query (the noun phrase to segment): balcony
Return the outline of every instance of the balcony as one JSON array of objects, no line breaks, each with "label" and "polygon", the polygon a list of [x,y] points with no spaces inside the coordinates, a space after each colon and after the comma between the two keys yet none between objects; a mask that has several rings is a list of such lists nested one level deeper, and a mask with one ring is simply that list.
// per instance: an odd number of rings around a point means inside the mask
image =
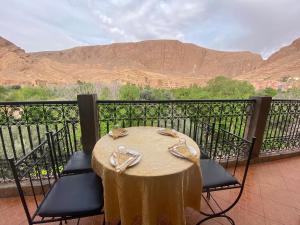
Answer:
[{"label": "balcony", "polygon": [[[300,157],[294,157],[275,161],[251,165],[248,179],[246,183],[245,191],[240,201],[230,214],[235,220],[236,224],[247,225],[298,225],[300,221]],[[1,221],[0,225],[9,224],[20,225],[27,224],[26,218],[20,201],[18,197],[0,198]],[[186,212],[188,225],[194,225],[199,219],[200,215],[189,208]],[[101,224],[102,216],[97,217],[82,219],[81,224],[91,225]],[[205,224],[229,224],[223,219],[218,219]],[[221,193],[221,197],[224,202],[230,200],[231,195]],[[76,224],[78,221],[72,221],[67,224]]]},{"label": "balcony", "polygon": [[[259,141],[254,148],[252,164],[250,168],[244,193],[237,206],[229,214],[235,219],[236,224],[293,225],[300,224],[300,160],[299,156],[300,148],[300,100],[273,100],[261,97],[244,100],[198,100],[176,101],[96,101],[93,96],[80,96],[77,101],[33,102],[16,102],[0,103],[0,190],[1,194],[0,203],[1,217],[0,224],[27,224],[21,203],[18,197],[12,197],[17,193],[10,190],[6,196],[4,195],[6,186],[15,187],[7,160],[12,157],[16,160],[22,158],[30,149],[42,142],[42,137],[49,131],[55,131],[64,125],[68,125],[71,135],[70,139],[75,150],[93,148],[94,137],[103,137],[116,123],[123,127],[140,126],[153,126],[174,128],[178,131],[187,135],[197,141],[197,133],[194,125],[200,120],[212,122],[238,136],[247,138],[254,135]],[[199,219],[199,214],[188,208],[186,215],[188,224],[195,224]],[[101,224],[102,216],[82,219],[80,224]],[[224,204],[230,199],[234,191],[218,194]],[[218,219],[205,224],[229,224],[223,219]]]}]

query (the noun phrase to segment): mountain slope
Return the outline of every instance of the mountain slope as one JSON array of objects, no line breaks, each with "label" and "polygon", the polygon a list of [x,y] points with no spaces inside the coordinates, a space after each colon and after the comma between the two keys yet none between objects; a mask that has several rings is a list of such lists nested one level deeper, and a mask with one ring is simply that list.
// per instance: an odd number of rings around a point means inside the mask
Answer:
[{"label": "mountain slope", "polygon": [[290,45],[281,49],[267,60],[263,60],[260,55],[249,52],[231,52],[217,51],[200,47],[196,45],[172,40],[143,41],[134,43],[118,43],[105,45],[78,47],[61,51],[27,53],[10,42],[0,37],[0,84],[27,84],[31,85],[48,84],[68,84],[80,81],[99,83],[109,83],[113,82],[126,83],[133,83],[139,85],[149,85],[155,87],[172,87],[188,86],[194,84],[202,85],[216,76],[223,75],[238,79],[248,80],[254,84],[262,84],[266,85],[273,80],[279,80],[286,76],[293,77],[300,76],[300,38]]},{"label": "mountain slope", "polygon": [[15,68],[18,70],[22,70],[26,69],[26,66],[31,63],[30,57],[25,53],[25,51],[20,48],[16,46],[12,43],[0,37],[0,71],[7,70],[11,70],[9,69]]},{"label": "mountain slope", "polygon": [[200,47],[192,44],[188,44],[172,40],[159,40],[155,41],[145,41],[134,43],[119,43],[108,45],[97,46],[79,47],[62,51],[52,52],[44,52],[32,54],[33,56],[40,57],[44,57],[61,62],[81,64],[100,64],[104,68],[109,70],[122,69],[137,69],[157,73],[178,75],[205,76],[213,76],[217,74],[232,76],[251,70],[259,66],[262,61],[261,56],[248,52],[226,52],[216,51]]},{"label": "mountain slope", "polygon": [[262,63],[261,66],[251,71],[245,73],[237,77],[239,79],[248,80],[254,84],[258,82],[263,83],[267,83],[271,81],[280,81],[284,80],[289,79],[294,81],[294,85],[299,86],[298,81],[300,78],[300,38],[294,41],[291,45],[284,47],[270,56],[267,60]]},{"label": "mountain slope", "polygon": [[199,84],[203,83],[203,80],[192,78],[187,76],[183,79],[180,77],[176,77],[171,80],[169,79],[170,75],[162,74],[135,69],[109,69],[105,69],[101,64],[97,63],[93,64],[80,62],[67,62],[52,59],[47,57],[41,57],[36,54],[25,53],[24,51],[5,39],[0,38],[0,84],[9,85],[19,84],[24,85],[66,84],[75,83],[79,81],[82,81],[94,83],[109,83],[113,82],[126,83],[133,83],[139,85],[146,85],[167,87],[188,86],[194,83]]}]

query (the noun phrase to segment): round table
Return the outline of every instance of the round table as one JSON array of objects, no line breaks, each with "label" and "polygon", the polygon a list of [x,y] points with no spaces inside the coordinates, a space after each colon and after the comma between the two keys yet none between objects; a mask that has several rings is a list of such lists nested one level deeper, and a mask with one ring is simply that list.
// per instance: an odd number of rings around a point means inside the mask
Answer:
[{"label": "round table", "polygon": [[[186,225],[184,211],[185,207],[190,207],[196,210],[200,211],[200,207],[202,188],[202,181],[201,172],[198,164],[193,163],[185,159],[178,158],[169,153],[168,147],[178,142],[178,138],[160,135],[157,127],[132,127],[128,128],[128,135],[114,140],[108,135],[101,138],[94,147],[92,161],[92,166],[94,170],[102,179],[104,190],[104,209],[107,222],[122,221],[122,225],[131,225],[135,224],[152,225],[160,224],[162,222],[174,225]],[[109,159],[113,151],[115,151],[119,145],[123,145],[130,149],[136,150],[143,155],[139,164],[129,168],[121,174],[116,173],[115,168],[110,164]],[[199,157],[200,152],[196,143],[190,138],[182,133],[178,133],[179,137],[186,139],[186,143],[196,149]]]}]

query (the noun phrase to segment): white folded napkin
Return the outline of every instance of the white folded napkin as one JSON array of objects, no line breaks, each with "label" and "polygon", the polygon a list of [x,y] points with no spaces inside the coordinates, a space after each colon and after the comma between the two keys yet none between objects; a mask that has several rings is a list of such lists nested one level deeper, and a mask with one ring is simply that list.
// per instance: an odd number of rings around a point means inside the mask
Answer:
[{"label": "white folded napkin", "polygon": [[139,156],[138,154],[134,154],[128,151],[124,150],[120,151],[117,151],[113,153],[113,155],[115,159],[115,166],[116,172],[121,173],[125,171]]},{"label": "white folded napkin", "polygon": [[173,129],[165,128],[161,128],[163,129],[159,129],[158,132],[160,134],[173,137],[178,137],[178,136],[177,132]]},{"label": "white folded napkin", "polygon": [[192,162],[197,163],[198,163],[199,159],[198,160],[197,155],[192,154],[189,149],[187,145],[180,145],[176,144],[174,145],[170,147],[169,146],[169,151],[172,151],[184,158]]},{"label": "white folded napkin", "polygon": [[128,131],[124,128],[114,128],[116,129],[112,129],[112,135],[113,139],[116,139],[123,136],[127,135]]}]

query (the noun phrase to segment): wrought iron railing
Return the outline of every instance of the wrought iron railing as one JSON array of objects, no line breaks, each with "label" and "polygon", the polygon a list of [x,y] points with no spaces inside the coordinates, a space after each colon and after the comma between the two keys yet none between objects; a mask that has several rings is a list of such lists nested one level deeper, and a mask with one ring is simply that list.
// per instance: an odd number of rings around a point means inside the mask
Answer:
[{"label": "wrought iron railing", "polygon": [[32,149],[43,141],[43,140],[47,131],[56,131],[65,124],[69,125],[72,135],[72,140],[76,147],[80,148],[80,140],[79,113],[78,106],[76,101],[50,101],[46,102],[10,102],[0,103],[0,182],[6,181],[6,179],[10,177],[7,159],[13,156],[16,160],[18,159],[26,154],[28,150]]},{"label": "wrought iron railing", "polygon": [[262,154],[278,153],[283,152],[296,151],[300,151],[300,100],[272,100],[271,107],[269,113],[267,122],[264,134],[264,139],[261,151]]},{"label": "wrought iron railing", "polygon": [[[97,105],[99,121],[100,136],[107,134],[112,127],[117,124],[124,127],[135,126],[152,126],[173,128],[192,137],[195,141],[196,137],[195,127],[198,121],[203,121],[207,123],[214,123],[216,128],[220,127],[240,137],[244,137],[246,133],[248,124],[255,109],[255,100],[170,100],[166,101],[97,101]],[[75,151],[81,149],[81,132],[79,120],[79,107],[77,101],[49,101],[47,102],[10,102],[0,103],[0,182],[6,181],[11,177],[10,170],[7,160],[10,156],[18,159],[27,153],[28,150],[33,148],[42,142],[47,131],[55,131],[67,124],[71,135],[71,140],[75,147]],[[271,106],[267,123],[264,135],[264,139],[261,153],[265,154],[270,153],[300,150],[300,100],[273,100]]]},{"label": "wrought iron railing", "polygon": [[98,106],[99,118],[100,136],[106,135],[114,124],[117,124],[124,127],[137,126],[152,126],[173,128],[194,138],[194,122],[200,119],[211,123],[214,122],[217,126],[221,126],[233,133],[243,137],[245,132],[246,124],[249,117],[252,114],[255,102],[254,100],[171,100],[166,101],[97,101]]}]

